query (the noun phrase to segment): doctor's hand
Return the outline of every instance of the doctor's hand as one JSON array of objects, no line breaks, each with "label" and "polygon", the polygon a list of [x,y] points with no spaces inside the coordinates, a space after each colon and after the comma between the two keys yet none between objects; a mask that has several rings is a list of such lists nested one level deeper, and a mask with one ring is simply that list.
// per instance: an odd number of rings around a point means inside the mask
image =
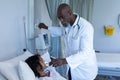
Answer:
[{"label": "doctor's hand", "polygon": [[48,25],[47,27],[44,23],[40,23],[38,26],[41,30],[41,28],[48,29]]},{"label": "doctor's hand", "polygon": [[67,64],[67,62],[65,58],[61,59],[53,59],[49,64],[49,65],[53,65],[53,67],[62,66],[60,65]]}]

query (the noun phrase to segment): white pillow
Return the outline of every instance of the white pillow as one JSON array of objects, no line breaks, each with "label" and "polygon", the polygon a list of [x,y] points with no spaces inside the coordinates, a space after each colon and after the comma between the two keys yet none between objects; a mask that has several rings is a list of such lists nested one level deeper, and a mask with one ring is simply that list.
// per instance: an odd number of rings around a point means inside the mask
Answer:
[{"label": "white pillow", "polygon": [[0,73],[5,76],[8,80],[19,80],[18,72],[17,71],[17,67],[18,63],[20,60],[24,60],[29,57],[33,55],[33,54],[28,51],[25,52],[25,53],[21,55],[6,61],[0,62]]},{"label": "white pillow", "polygon": [[22,61],[20,61],[18,66],[18,70],[20,77],[21,80],[35,80],[35,75],[33,71],[31,69],[26,62]]}]

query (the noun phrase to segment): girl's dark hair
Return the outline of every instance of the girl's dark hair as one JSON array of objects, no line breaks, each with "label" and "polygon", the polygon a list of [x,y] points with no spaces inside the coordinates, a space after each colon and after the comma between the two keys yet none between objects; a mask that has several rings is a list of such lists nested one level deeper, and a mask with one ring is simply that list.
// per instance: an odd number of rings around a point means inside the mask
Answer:
[{"label": "girl's dark hair", "polygon": [[26,59],[25,62],[27,63],[34,73],[36,77],[40,77],[40,76],[36,68],[38,67],[36,66],[38,66],[42,67],[39,61],[40,61],[39,58],[40,55],[38,54],[36,54]]}]

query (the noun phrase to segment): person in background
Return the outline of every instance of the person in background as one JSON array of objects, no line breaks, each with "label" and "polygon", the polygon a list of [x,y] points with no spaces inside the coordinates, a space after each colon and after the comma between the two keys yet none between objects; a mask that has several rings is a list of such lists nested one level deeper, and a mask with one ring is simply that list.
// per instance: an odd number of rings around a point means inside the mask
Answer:
[{"label": "person in background", "polygon": [[55,67],[60,66],[66,64],[68,65],[68,76],[69,80],[94,80],[98,72],[98,70],[96,58],[95,52],[93,46],[93,42],[94,30],[92,24],[83,18],[81,17],[77,14],[73,13],[69,5],[65,3],[63,3],[59,5],[57,12],[57,16],[61,23],[63,27],[63,29],[60,27],[54,27],[40,26],[40,28],[44,28],[50,30],[51,34],[54,35],[60,36],[63,35],[64,37],[65,46],[65,50],[66,58],[60,58],[52,60],[49,64],[55,66]]},{"label": "person in background", "polygon": [[58,72],[56,72],[55,68],[51,66],[47,67],[46,66],[46,65],[42,57],[40,56],[42,55],[36,54],[32,56],[31,56],[24,61],[29,65],[30,69],[31,68],[35,75],[38,79],[39,80],[39,79],[42,80],[40,79],[47,80],[67,80],[65,78],[61,76]]}]

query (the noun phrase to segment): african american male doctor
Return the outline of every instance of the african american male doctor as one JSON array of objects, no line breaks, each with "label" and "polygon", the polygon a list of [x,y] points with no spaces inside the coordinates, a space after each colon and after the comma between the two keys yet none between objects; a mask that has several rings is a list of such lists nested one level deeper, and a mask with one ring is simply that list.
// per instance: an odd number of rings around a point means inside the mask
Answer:
[{"label": "african american male doctor", "polygon": [[64,36],[65,46],[65,50],[66,58],[61,58],[55,59],[50,62],[50,65],[52,65],[56,67],[61,65],[66,64],[69,66],[67,72],[71,74],[68,75],[69,80],[94,80],[97,74],[98,70],[96,59],[96,56],[93,47],[93,39],[94,31],[92,25],[86,20],[81,17],[80,18],[78,14],[74,14],[70,8],[68,4],[62,3],[64,4],[60,4],[57,11],[57,16],[60,21],[64,27],[64,29],[63,29],[60,27],[40,27],[43,28],[48,28],[51,32],[52,35],[56,35],[58,36],[62,35]]}]

